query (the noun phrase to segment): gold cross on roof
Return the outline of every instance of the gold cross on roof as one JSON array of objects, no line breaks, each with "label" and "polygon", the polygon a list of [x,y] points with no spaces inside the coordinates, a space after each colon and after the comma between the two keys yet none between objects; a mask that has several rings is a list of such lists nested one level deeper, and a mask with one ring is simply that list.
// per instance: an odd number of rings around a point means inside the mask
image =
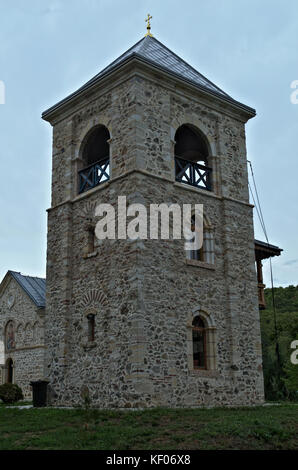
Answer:
[{"label": "gold cross on roof", "polygon": [[145,22],[147,22],[147,35],[146,33],[145,37],[148,36],[153,37],[153,35],[151,33],[151,28],[150,21],[152,18],[153,17],[149,15],[149,14],[148,12],[147,19],[146,17]]}]

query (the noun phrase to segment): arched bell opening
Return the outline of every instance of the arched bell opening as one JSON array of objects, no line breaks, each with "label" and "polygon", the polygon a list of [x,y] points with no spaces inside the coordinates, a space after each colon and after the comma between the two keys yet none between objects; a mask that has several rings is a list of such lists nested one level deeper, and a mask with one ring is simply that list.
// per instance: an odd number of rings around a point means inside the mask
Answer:
[{"label": "arched bell opening", "polygon": [[109,146],[110,136],[109,130],[102,124],[91,129],[83,141],[81,152],[82,169],[80,169],[79,174],[78,192],[81,193],[89,190],[110,179],[110,150]]},{"label": "arched bell opening", "polygon": [[176,180],[180,182],[211,191],[212,190],[211,177],[212,168],[211,167],[209,161],[210,152],[208,142],[206,138],[199,129],[192,125],[188,124],[182,124],[177,130],[175,136],[175,164]]}]

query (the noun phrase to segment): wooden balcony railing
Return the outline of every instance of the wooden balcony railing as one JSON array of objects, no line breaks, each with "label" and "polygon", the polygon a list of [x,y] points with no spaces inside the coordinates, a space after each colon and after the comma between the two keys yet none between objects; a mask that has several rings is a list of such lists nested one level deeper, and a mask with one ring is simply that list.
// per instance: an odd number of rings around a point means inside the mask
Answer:
[{"label": "wooden balcony railing", "polygon": [[78,176],[79,174],[79,193],[85,192],[106,181],[110,179],[109,172],[109,157],[98,161],[91,165],[79,171]]},{"label": "wooden balcony railing", "polygon": [[211,178],[212,168],[190,161],[181,158],[176,156],[175,159],[175,177],[176,181],[211,191]]}]

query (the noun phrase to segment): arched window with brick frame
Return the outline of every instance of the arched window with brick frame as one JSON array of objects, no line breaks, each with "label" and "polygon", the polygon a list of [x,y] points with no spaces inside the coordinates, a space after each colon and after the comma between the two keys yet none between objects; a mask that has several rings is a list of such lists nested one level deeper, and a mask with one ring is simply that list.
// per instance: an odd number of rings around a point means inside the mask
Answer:
[{"label": "arched window with brick frame", "polygon": [[210,314],[200,308],[196,308],[194,312],[188,316],[187,331],[187,344],[188,366],[191,371],[207,371],[208,374],[213,373],[216,369],[216,327]]},{"label": "arched window with brick frame", "polygon": [[193,352],[193,365],[194,369],[207,369],[207,365],[206,336],[206,330],[204,322],[200,316],[194,318],[192,325],[193,326],[192,330]]}]

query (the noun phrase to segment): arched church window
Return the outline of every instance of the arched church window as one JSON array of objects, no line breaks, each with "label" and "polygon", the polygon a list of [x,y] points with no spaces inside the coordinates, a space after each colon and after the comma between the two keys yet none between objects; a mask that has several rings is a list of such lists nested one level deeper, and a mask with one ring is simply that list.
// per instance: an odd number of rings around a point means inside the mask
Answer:
[{"label": "arched church window", "polygon": [[201,317],[198,316],[194,318],[192,325],[192,331],[193,353],[193,365],[194,369],[207,369],[207,363],[206,340],[206,330],[204,322]]},{"label": "arched church window", "polygon": [[[210,264],[214,264],[214,242],[213,231],[204,217],[203,228],[203,244],[201,248],[197,250],[189,250],[185,253],[187,253],[187,258],[193,260],[202,261]],[[191,231],[195,233],[195,216],[193,215],[191,219]]]},{"label": "arched church window", "polygon": [[211,174],[212,170],[209,164],[209,151],[206,137],[195,127],[189,124],[184,124],[178,128],[175,135],[175,162],[176,180],[180,182],[204,189],[211,190]]},{"label": "arched church window", "polygon": [[109,180],[110,158],[109,142],[110,138],[110,134],[107,128],[100,124],[90,131],[86,137],[83,145],[81,157],[83,163],[83,169],[79,171],[79,193],[81,193],[91,189],[99,184]]},{"label": "arched church window", "polygon": [[5,341],[5,347],[7,352],[8,352],[15,349],[15,328],[14,323],[13,321],[9,321],[6,326]]},{"label": "arched church window", "polygon": [[209,375],[216,371],[216,351],[217,347],[216,330],[216,326],[213,321],[212,315],[205,311],[198,309],[197,312],[190,315],[187,331],[187,341],[188,359],[189,369],[192,371],[196,370],[200,372],[204,375],[207,370]]}]

